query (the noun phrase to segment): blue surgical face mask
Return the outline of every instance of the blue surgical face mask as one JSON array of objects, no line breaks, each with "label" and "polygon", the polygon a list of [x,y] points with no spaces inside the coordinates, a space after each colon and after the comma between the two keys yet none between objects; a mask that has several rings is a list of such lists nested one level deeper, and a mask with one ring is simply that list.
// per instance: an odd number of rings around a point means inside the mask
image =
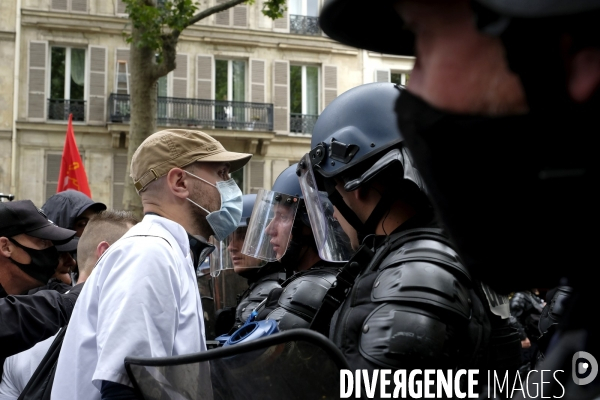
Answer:
[{"label": "blue surgical face mask", "polygon": [[233,179],[216,182],[216,185],[209,182],[187,171],[187,174],[200,180],[216,188],[220,194],[221,200],[221,206],[219,210],[211,212],[198,204],[189,198],[186,199],[207,213],[206,219],[213,230],[215,239],[222,241],[236,230],[241,219],[243,203],[242,192]]}]

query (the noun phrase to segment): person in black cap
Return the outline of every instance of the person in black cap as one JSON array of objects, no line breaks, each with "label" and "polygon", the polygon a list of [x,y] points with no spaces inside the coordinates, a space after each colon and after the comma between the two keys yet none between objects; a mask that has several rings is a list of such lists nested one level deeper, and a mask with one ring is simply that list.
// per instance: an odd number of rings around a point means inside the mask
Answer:
[{"label": "person in black cap", "polygon": [[50,197],[42,207],[43,212],[47,215],[48,219],[52,221],[57,225],[64,228],[75,230],[76,232],[75,236],[80,238],[87,223],[92,216],[102,211],[107,209],[106,205],[100,202],[96,202],[83,193],[75,190],[68,190],[54,194]]},{"label": "person in black cap", "polygon": [[67,294],[63,295],[54,291],[44,291],[34,295],[24,296],[19,295],[47,282],[54,273],[59,262],[59,256],[55,245],[67,243],[75,235],[74,231],[61,228],[50,222],[40,210],[29,200],[0,204],[0,362],[3,358],[30,348],[36,343],[53,335],[68,322],[76,300],[82,286],[75,287]]},{"label": "person in black cap", "polygon": [[[72,243],[65,244],[63,248],[57,248],[61,254],[61,259],[64,260],[57,270],[57,275],[52,277],[57,279],[66,285],[70,285],[78,280],[79,271],[76,262],[76,258],[77,240],[82,234],[90,218],[99,213],[107,209],[106,205],[100,202],[96,202],[83,193],[75,190],[70,189],[65,191],[57,193],[51,196],[42,207],[42,211],[47,215],[48,219],[60,227],[77,231]],[[49,282],[49,286],[44,288],[56,288],[54,284]],[[74,260],[68,260],[67,251]]]}]

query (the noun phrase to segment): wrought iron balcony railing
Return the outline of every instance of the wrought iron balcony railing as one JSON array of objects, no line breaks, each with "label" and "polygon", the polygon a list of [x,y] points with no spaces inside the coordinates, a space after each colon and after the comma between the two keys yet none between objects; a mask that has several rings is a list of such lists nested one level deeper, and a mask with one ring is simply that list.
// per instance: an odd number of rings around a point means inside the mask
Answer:
[{"label": "wrought iron balcony railing", "polygon": [[290,132],[297,133],[307,133],[312,134],[313,129],[318,117],[318,115],[299,114],[295,113],[290,113]]},{"label": "wrought iron balcony railing", "polygon": [[54,99],[48,99],[48,120],[68,120],[71,113],[73,114],[73,121],[85,121],[85,100]]},{"label": "wrought iron balcony railing", "polygon": [[318,22],[318,17],[314,17],[301,15],[290,15],[290,32],[292,33],[304,35],[320,35],[321,31]]},{"label": "wrought iron balcony railing", "polygon": [[[256,103],[198,99],[163,97],[158,97],[157,112],[157,124],[162,125],[193,126],[204,128],[247,130],[256,130],[273,131],[273,105],[265,103]],[[128,122],[130,118],[130,95],[112,93],[109,98],[110,122]]]}]

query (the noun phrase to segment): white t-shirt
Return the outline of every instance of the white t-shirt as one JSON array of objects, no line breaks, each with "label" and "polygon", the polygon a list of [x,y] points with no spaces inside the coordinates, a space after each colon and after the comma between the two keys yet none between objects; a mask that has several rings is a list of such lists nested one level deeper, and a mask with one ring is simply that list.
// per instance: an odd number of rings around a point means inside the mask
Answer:
[{"label": "white t-shirt", "polygon": [[0,386],[0,400],[16,400],[20,395],[49,349],[56,336],[55,335],[45,340],[40,342],[31,348],[7,358],[4,362],[4,369]]},{"label": "white t-shirt", "polygon": [[59,356],[52,392],[52,400],[100,399],[100,383],[104,380],[132,386],[124,367],[125,356],[150,357],[161,357],[181,355],[206,350],[203,315],[193,262],[190,253],[188,236],[182,226],[170,220],[154,215],[146,215],[142,221],[131,229],[105,252],[98,262],[79,296],[63,341],[69,345],[63,347]]}]

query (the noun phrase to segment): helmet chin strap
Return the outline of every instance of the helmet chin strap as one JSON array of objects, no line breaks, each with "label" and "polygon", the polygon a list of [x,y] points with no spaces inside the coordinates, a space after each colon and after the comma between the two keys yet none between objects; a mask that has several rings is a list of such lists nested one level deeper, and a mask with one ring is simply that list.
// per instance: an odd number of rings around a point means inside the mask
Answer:
[{"label": "helmet chin strap", "polygon": [[362,222],[356,214],[345,202],[340,194],[335,187],[325,181],[326,190],[328,194],[328,198],[332,203],[344,217],[351,226],[356,230],[359,243],[362,243],[365,237],[375,233],[378,224],[389,209],[395,199],[395,198],[392,194],[383,195],[365,222]]}]

